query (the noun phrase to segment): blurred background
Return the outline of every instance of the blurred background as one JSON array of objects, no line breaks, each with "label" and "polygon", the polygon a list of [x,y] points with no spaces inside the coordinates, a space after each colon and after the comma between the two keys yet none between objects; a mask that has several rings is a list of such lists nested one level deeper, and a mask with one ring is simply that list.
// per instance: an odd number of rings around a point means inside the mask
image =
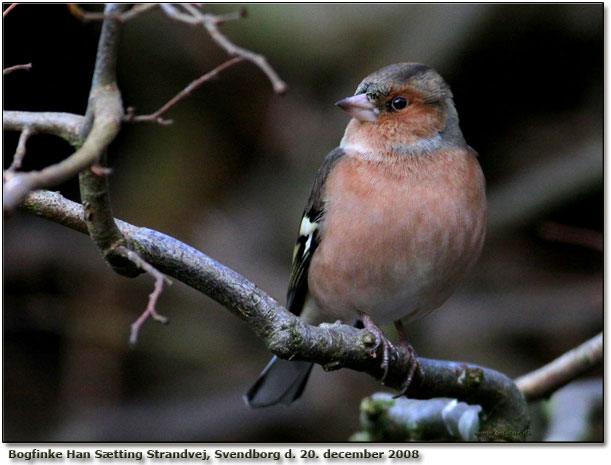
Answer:
[{"label": "blurred background", "polygon": [[[236,43],[264,54],[289,86],[287,95],[276,96],[264,74],[251,63],[241,62],[201,88],[166,115],[176,121],[170,126],[126,123],[109,153],[114,216],[170,235],[225,263],[284,303],[292,251],[302,211],[316,171],[325,155],[338,144],[349,117],[333,103],[352,94],[363,77],[383,66],[400,61],[420,61],[436,68],[452,87],[466,141],[477,150],[488,184],[490,223],[482,257],[467,281],[441,310],[407,327],[414,347],[424,357],[474,362],[516,377],[538,367],[603,330],[603,5],[594,5],[349,5],[249,5],[247,18],[222,25],[223,32]],[[210,299],[177,281],[164,291],[156,308],[171,319],[169,327],[147,322],[134,349],[128,347],[129,326],[145,308],[154,282],[144,275],[132,280],[113,274],[85,235],[20,212],[4,220],[3,275],[4,441],[346,441],[359,427],[359,400],[385,388],[366,375],[348,370],[326,373],[317,366],[302,400],[293,406],[250,411],[241,398],[271,356],[246,325]],[[85,112],[100,24],[79,22],[63,4],[18,5],[4,20],[3,67],[32,62],[32,71],[16,71],[3,78],[3,103],[6,110]],[[124,102],[141,114],[153,112],[189,83],[228,58],[201,30],[171,20],[155,9],[124,24],[118,76]],[[23,170],[40,168],[71,154],[71,148],[58,138],[41,135],[29,139]],[[3,143],[5,169],[10,164],[19,134],[6,132]],[[545,440],[553,414],[536,420],[531,440]],[[56,188],[73,201],[80,200],[76,181]],[[602,430],[588,426],[580,439],[603,440]],[[210,5],[210,12],[228,12],[241,8],[237,5]],[[586,395],[576,388],[569,393],[568,405]],[[602,371],[592,372],[594,386],[600,386]]]}]

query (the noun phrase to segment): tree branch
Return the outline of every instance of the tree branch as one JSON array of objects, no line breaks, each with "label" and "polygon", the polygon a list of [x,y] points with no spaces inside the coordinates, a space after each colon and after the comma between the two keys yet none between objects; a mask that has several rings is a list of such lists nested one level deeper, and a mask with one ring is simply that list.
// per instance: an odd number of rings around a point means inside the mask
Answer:
[{"label": "tree branch", "polygon": [[[33,171],[25,173],[5,173],[5,182],[3,188],[3,207],[6,212],[14,209],[29,191],[46,187],[54,186],[68,180],[82,170],[90,166],[98,160],[106,146],[112,141],[118,132],[120,126],[121,116],[116,117],[117,101],[106,93],[100,93],[95,109],[96,117],[90,133],[81,147],[73,154],[61,162],[38,171]],[[122,112],[119,101],[118,109]]]},{"label": "tree branch", "polygon": [[125,22],[145,12],[158,6],[158,4],[150,3],[138,4],[133,6],[130,10],[123,13],[94,13],[86,11],[76,4],[67,4],[68,8],[72,15],[83,22],[96,21],[102,21],[108,18],[120,22]]},{"label": "tree branch", "polygon": [[[164,283],[156,269],[131,250],[132,246],[116,226],[111,206],[107,175],[109,171],[98,163],[105,158],[106,149],[118,132],[124,115],[120,93],[116,80],[116,69],[119,41],[119,23],[156,6],[143,5],[126,12],[128,6],[123,4],[107,4],[103,15],[104,21],[98,47],[87,111],[84,120],[79,122],[79,135],[70,134],[71,143],[79,149],[66,160],[37,172],[15,173],[14,169],[19,163],[28,135],[35,129],[26,121],[33,119],[31,114],[21,113],[22,120],[15,125],[23,130],[13,168],[4,173],[4,210],[11,211],[28,192],[43,187],[56,185],[70,178],[78,172],[81,194],[84,210],[84,220],[88,233],[110,266],[118,273],[131,277],[138,275],[143,269],[157,277],[155,291],[151,295],[147,309],[142,316],[133,326],[132,341],[136,338],[140,325],[150,316],[161,320],[154,307]],[[132,118],[142,120],[149,118],[160,121],[162,114],[204,82],[214,77],[224,69],[244,59],[258,62],[262,69],[266,68],[275,87],[281,82],[262,57],[228,43],[233,46],[237,56],[193,82],[173,99],[152,115]],[[77,6],[70,8],[72,12],[82,19],[92,19]],[[57,130],[65,137],[65,127],[44,129]],[[218,22],[231,18],[219,17]],[[86,141],[80,146],[80,140]]]},{"label": "tree branch", "polygon": [[[124,4],[108,4],[105,8],[106,19],[103,24],[99,42],[88,105],[82,130],[82,138],[89,138],[100,117],[110,118],[115,124],[113,138],[118,133],[124,113],[119,89],[116,80],[116,66],[118,53],[120,25],[115,16],[121,14],[129,6]],[[110,200],[108,179],[100,169],[85,169],[79,172],[80,193],[84,209],[84,218],[90,236],[109,265],[119,274],[130,277],[136,276],[143,271],[116,249],[123,247],[130,248],[115,223]],[[108,143],[101,147],[100,156],[93,161],[95,162],[104,157]]]},{"label": "tree branch", "polygon": [[171,124],[173,120],[164,120],[162,117],[168,110],[192,93],[196,89],[204,83],[216,77],[221,72],[231,66],[243,60],[243,57],[235,57],[218,66],[212,70],[193,81],[163,106],[153,113],[148,115],[133,115],[133,110],[128,109],[128,113],[125,118],[125,121],[132,122],[155,122],[159,124]]},{"label": "tree branch", "polygon": [[25,156],[26,150],[26,144],[28,139],[34,132],[30,126],[26,126],[21,133],[19,139],[16,151],[11,164],[7,170],[9,172],[13,172],[21,168],[23,160]]},{"label": "tree branch", "polygon": [[363,430],[354,434],[350,440],[367,441],[390,441],[403,442],[407,440],[414,441],[441,440],[477,441],[480,428],[480,415],[483,409],[478,405],[471,405],[448,398],[438,398],[427,400],[420,400],[401,398],[394,399],[391,394],[379,392],[362,400],[360,408],[361,412],[360,419]]},{"label": "tree branch", "polygon": [[32,67],[32,63],[28,63],[28,64],[15,65],[10,67],[4,68],[3,71],[3,75],[6,75],[12,73],[13,71],[20,70],[30,70]]},{"label": "tree branch", "polygon": [[18,7],[18,3],[12,3],[7,9],[3,11],[3,19],[7,16],[9,12],[13,10],[17,5]]},{"label": "tree branch", "polygon": [[[88,107],[81,133],[81,139],[85,142],[74,154],[61,162],[38,171],[23,173],[4,172],[3,207],[5,211],[12,211],[29,191],[59,184],[69,179],[78,173],[98,162],[107,147],[114,139],[119,131],[123,113],[121,98],[116,82],[116,66],[118,42],[118,26],[115,20],[105,20],[99,43]],[[88,211],[88,218],[106,225],[112,237],[112,221],[106,221],[99,215],[92,215]],[[126,5],[111,4],[105,8],[108,13],[119,13],[125,9]],[[97,195],[101,190],[98,182],[97,189],[88,189],[96,194],[84,204],[88,206],[98,201]],[[128,275],[136,273],[131,266],[126,268]],[[106,234],[104,238],[117,242],[118,236],[108,238]],[[122,258],[122,262],[131,263]],[[110,211],[108,217],[113,218]],[[85,194],[89,193],[86,187]],[[92,180],[92,185],[97,184]]]},{"label": "tree branch", "polygon": [[[365,372],[379,380],[384,370],[380,366],[382,348],[374,359],[370,353],[376,342],[374,335],[366,330],[338,324],[324,324],[317,327],[306,325],[297,317],[286,310],[267,294],[242,276],[195,249],[162,233],[116,220],[116,224],[137,253],[145,260],[161,272],[178,280],[211,297],[247,323],[272,352],[282,358],[316,362],[328,371],[344,367]],[[511,436],[511,431],[522,431],[528,428],[528,410],[523,396],[510,379],[496,371],[464,363],[440,361],[421,358],[421,362],[425,375],[424,379],[416,378],[406,394],[412,398],[451,397],[468,403],[482,405],[486,415],[481,427],[484,432],[499,432],[500,436],[485,436],[481,439],[514,440],[524,439]],[[20,207],[24,210],[82,232],[86,232],[86,225],[82,218],[83,210],[81,206],[64,198],[59,194],[46,191],[29,193]],[[400,351],[392,348],[390,355],[390,369],[385,385],[400,390],[409,368]],[[505,437],[502,432],[510,432]]]},{"label": "tree branch", "polygon": [[548,396],[557,390],[588,371],[597,364],[601,362],[603,353],[603,336],[601,333],[566,353],[544,366],[515,380],[515,383],[528,401],[534,401]]},{"label": "tree branch", "polygon": [[22,131],[28,126],[33,132],[48,134],[60,137],[65,140],[74,147],[81,145],[81,137],[80,135],[84,121],[84,116],[68,113],[52,112],[3,111],[3,130]]},{"label": "tree branch", "polygon": [[154,290],[149,296],[149,301],[145,312],[132,324],[130,338],[130,345],[136,345],[140,329],[144,323],[149,317],[163,324],[167,324],[169,320],[156,312],[156,307],[157,301],[163,289],[165,283],[170,284],[172,283],[164,274],[160,272],[144,260],[134,252],[122,246],[117,248],[117,253],[122,255],[150,275],[155,279],[155,285]]},{"label": "tree branch", "polygon": [[225,16],[219,16],[202,12],[194,6],[189,4],[180,4],[188,13],[184,13],[178,10],[175,5],[167,4],[161,4],[160,6],[167,16],[180,21],[195,25],[202,25],[206,30],[212,39],[231,56],[238,56],[255,64],[265,73],[272,84],[275,92],[279,94],[285,93],[287,88],[286,84],[269,64],[264,56],[238,46],[232,42],[224,35],[219,31],[218,25],[227,20]]}]

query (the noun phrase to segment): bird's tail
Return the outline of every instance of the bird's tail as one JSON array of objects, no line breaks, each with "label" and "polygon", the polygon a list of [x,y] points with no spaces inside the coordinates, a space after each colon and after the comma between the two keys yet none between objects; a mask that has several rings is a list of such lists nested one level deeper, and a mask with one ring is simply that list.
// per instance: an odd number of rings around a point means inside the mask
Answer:
[{"label": "bird's tail", "polygon": [[300,397],[303,392],[314,363],[298,361],[289,361],[277,358],[275,355],[263,371],[258,379],[248,391],[244,397],[246,404],[251,408],[257,408],[266,407],[278,404],[283,404],[288,405]]}]

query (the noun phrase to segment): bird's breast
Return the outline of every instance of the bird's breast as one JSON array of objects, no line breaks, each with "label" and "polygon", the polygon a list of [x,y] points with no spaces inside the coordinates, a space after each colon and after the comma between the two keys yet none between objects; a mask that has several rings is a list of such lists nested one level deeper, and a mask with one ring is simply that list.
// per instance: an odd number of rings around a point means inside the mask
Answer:
[{"label": "bird's breast", "polygon": [[477,159],[465,149],[455,149],[420,158],[398,159],[385,164],[373,163],[348,154],[337,165],[327,180],[324,193],[326,214],[321,229],[321,242],[312,260],[308,280],[310,292],[320,310],[331,319],[352,320],[356,311],[368,312],[376,321],[383,323],[428,312],[440,306],[451,294],[460,280],[479,256],[485,233],[486,209],[484,180]]}]

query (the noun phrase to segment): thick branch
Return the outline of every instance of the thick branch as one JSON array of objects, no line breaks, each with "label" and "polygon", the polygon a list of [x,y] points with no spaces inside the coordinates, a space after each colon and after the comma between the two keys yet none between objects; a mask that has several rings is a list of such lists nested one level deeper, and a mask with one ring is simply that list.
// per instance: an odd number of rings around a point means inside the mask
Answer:
[{"label": "thick branch", "polygon": [[78,146],[81,142],[81,137],[80,135],[84,120],[83,116],[69,113],[51,112],[3,111],[3,130],[22,131],[29,126],[34,132],[53,135],[60,137],[73,146]]},{"label": "thick branch", "polygon": [[95,91],[105,86],[116,86],[116,68],[118,53],[120,26],[119,21],[112,16],[119,15],[128,9],[129,5],[121,4],[107,4],[104,13],[107,16],[103,24],[99,41],[90,95],[91,100]]},{"label": "thick branch", "polygon": [[[378,379],[382,376],[381,351],[375,359],[369,353],[375,344],[375,337],[370,332],[339,324],[324,324],[318,327],[305,325],[299,318],[287,311],[266,293],[237,273],[193,248],[157,231],[137,227],[116,219],[117,225],[139,255],[158,270],[208,295],[247,323],[272,352],[282,358],[317,362],[329,371],[344,367],[365,372]],[[451,397],[468,403],[482,405],[487,415],[481,430],[510,431],[521,431],[528,427],[528,412],[524,398],[510,379],[497,371],[463,363],[420,359],[426,377],[414,381],[407,394],[411,398]],[[21,206],[25,210],[82,232],[86,232],[81,206],[64,198],[58,193],[41,191],[30,193]],[[385,384],[393,389],[400,389],[409,368],[401,352],[393,348],[390,355],[390,369]]]},{"label": "thick branch", "polygon": [[532,401],[549,396],[557,390],[588,371],[602,361],[603,349],[603,336],[601,332],[598,335],[559,357],[548,364],[538,369],[515,380],[515,383],[528,401]]},{"label": "thick branch", "polygon": [[[454,399],[438,398],[427,400],[420,400],[401,398],[394,399],[391,394],[379,392],[362,400],[360,408],[361,412],[360,418],[363,431],[357,433],[350,439],[364,441],[385,441],[402,442],[407,440],[418,441],[434,440],[438,441],[444,440],[477,441],[480,430],[480,416],[482,409],[479,405],[469,405],[463,402],[458,402]],[[526,435],[525,431],[522,436]]]},{"label": "thick branch", "polygon": [[[103,115],[113,120],[116,124],[114,137],[119,130],[123,115],[123,110],[120,92],[116,82],[116,67],[119,43],[120,23],[112,16],[121,14],[129,5],[110,4],[105,7],[106,18],[102,27],[86,115],[82,135],[85,139]],[[137,276],[142,270],[116,250],[120,247],[128,247],[127,242],[115,224],[110,201],[108,180],[106,176],[99,176],[100,170],[84,169],[79,174],[80,190],[88,233],[107,262],[117,273],[131,277]],[[101,147],[101,155],[105,154],[107,144]]]}]

